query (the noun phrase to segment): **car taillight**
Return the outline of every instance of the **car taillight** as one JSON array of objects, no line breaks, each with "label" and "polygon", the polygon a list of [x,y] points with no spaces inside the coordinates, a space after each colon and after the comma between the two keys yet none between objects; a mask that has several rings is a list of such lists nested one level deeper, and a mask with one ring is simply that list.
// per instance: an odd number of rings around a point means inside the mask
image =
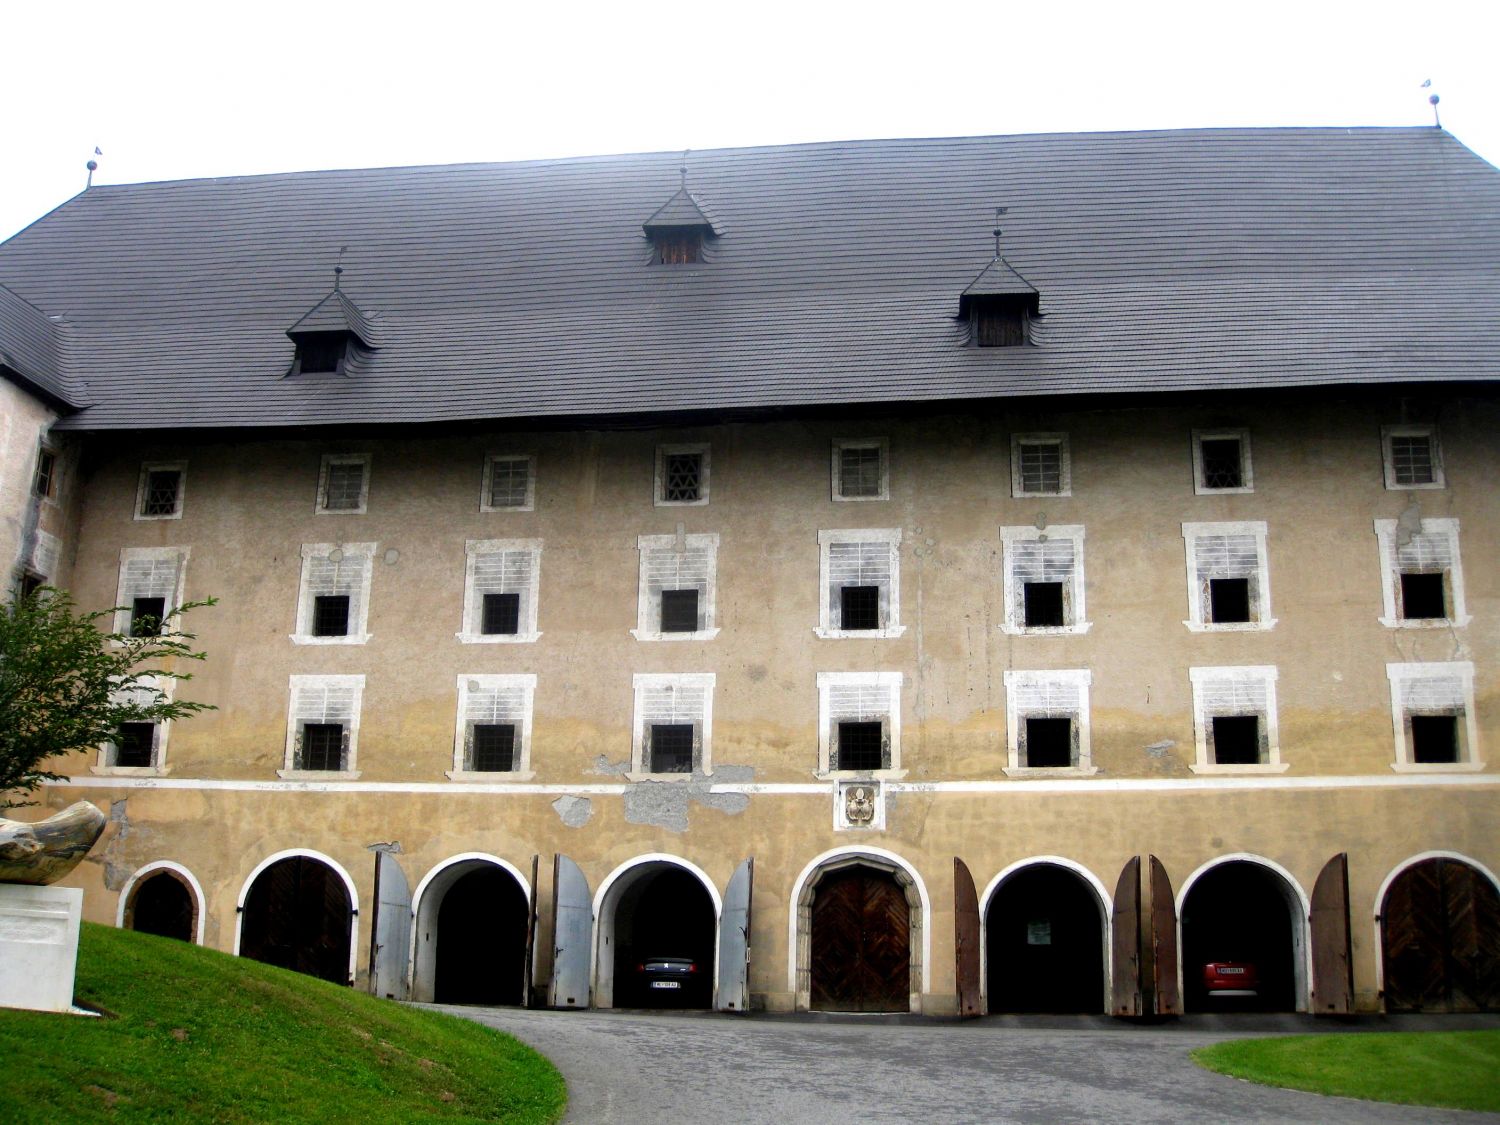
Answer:
[{"label": "car taillight", "polygon": [[637,965],[637,972],[646,972],[646,966],[643,962]]},{"label": "car taillight", "polygon": [[688,968],[688,973],[695,973],[698,971],[698,967],[695,962],[690,964]]}]

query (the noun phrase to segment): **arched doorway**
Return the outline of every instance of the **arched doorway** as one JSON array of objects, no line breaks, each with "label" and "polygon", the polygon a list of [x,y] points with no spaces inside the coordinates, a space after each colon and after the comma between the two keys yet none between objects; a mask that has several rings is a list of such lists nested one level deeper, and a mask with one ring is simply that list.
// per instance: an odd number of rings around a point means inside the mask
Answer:
[{"label": "arched doorway", "polygon": [[137,881],[132,889],[126,911],[126,926],[137,931],[192,942],[196,933],[197,909],[195,897],[186,883],[175,871],[159,869]]},{"label": "arched doorway", "polygon": [[268,862],[255,874],[243,898],[238,954],[340,984],[351,984],[350,958],[353,905],[345,876],[328,863],[308,855],[294,854]]},{"label": "arched doorway", "polygon": [[604,881],[598,897],[598,927],[596,1004],[600,1007],[712,1008],[716,967],[719,900],[705,876],[682,861],[669,858],[652,858],[631,863]]},{"label": "arched doorway", "polygon": [[986,929],[986,991],[988,1012],[1098,1013],[1105,1010],[1106,914],[1097,891],[1081,874],[1057,863],[1037,862],[1006,875],[992,893],[984,917]]},{"label": "arched doorway", "polygon": [[493,857],[470,856],[451,860],[428,876],[418,888],[415,899],[416,921],[412,995],[418,1001],[457,1004],[522,1005],[529,976],[526,963],[530,905],[528,890],[519,874]]},{"label": "arched doorway", "polygon": [[1184,1010],[1189,1011],[1306,1011],[1306,907],[1299,892],[1287,877],[1265,862],[1248,859],[1229,859],[1200,870],[1185,882],[1179,908]]},{"label": "arched doorway", "polygon": [[1421,860],[1400,871],[1390,882],[1380,903],[1380,929],[1386,1010],[1394,1012],[1405,1011],[1447,1012],[1500,1010],[1500,892],[1485,872],[1459,858],[1440,856]]}]

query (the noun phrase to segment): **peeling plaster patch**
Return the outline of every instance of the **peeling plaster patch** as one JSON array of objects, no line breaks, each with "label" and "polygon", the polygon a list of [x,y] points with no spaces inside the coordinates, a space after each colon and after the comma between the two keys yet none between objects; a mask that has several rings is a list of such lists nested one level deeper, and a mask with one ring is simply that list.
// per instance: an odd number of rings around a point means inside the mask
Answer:
[{"label": "peeling plaster patch", "polygon": [[747,783],[753,781],[754,767],[720,764],[711,777],[698,772],[681,780],[636,782],[624,794],[624,813],[627,823],[656,826],[678,833],[687,831],[689,807],[692,802],[730,814],[739,814],[749,807],[749,795],[742,793],[711,793],[711,786],[721,783]]},{"label": "peeling plaster patch", "polygon": [[128,797],[112,801],[107,824],[116,827],[98,862],[102,862],[104,870],[104,883],[107,890],[119,892],[135,869],[119,862],[123,844],[132,833],[127,808]]},{"label": "peeling plaster patch", "polygon": [[764,681],[768,673],[766,666],[762,664],[755,664],[747,667],[746,672],[747,678],[752,682],[758,683]]},{"label": "peeling plaster patch", "polygon": [[1161,741],[1150,744],[1144,748],[1146,753],[1153,758],[1163,758],[1176,744],[1175,740],[1170,739],[1166,739]]},{"label": "peeling plaster patch", "polygon": [[628,773],[630,769],[630,764],[629,760],[616,763],[610,761],[606,755],[600,754],[595,758],[593,773],[618,776]]},{"label": "peeling plaster patch", "polygon": [[592,815],[592,803],[588,798],[576,796],[562,796],[555,800],[551,806],[566,826],[572,828],[580,828],[587,824]]}]

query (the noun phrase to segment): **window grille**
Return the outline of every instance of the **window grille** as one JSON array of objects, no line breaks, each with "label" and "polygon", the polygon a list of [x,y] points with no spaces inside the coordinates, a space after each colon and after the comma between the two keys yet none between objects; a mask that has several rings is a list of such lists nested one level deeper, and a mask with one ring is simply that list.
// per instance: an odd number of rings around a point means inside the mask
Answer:
[{"label": "window grille", "polygon": [[482,772],[511,772],[515,770],[515,741],[516,727],[511,724],[476,724],[470,731],[470,755],[466,767],[469,771]]},{"label": "window grille", "polygon": [[878,721],[840,721],[837,726],[837,742],[833,769],[847,771],[872,771],[888,768],[888,751],[885,745],[884,724]]},{"label": "window grille", "polygon": [[691,773],[693,769],[693,749],[695,730],[693,724],[677,724],[655,723],[650,726],[649,760],[651,773]]},{"label": "window grille", "polygon": [[526,507],[530,498],[530,483],[531,463],[529,457],[492,458],[489,466],[490,476],[489,507],[497,509]]},{"label": "window grille", "polygon": [[1398,569],[1404,572],[1440,572],[1452,566],[1453,554],[1453,539],[1447,532],[1421,532],[1413,535],[1405,544],[1397,543],[1396,558]]},{"label": "window grille", "polygon": [[356,716],[358,689],[350,680],[358,677],[314,678],[300,681],[293,677],[292,710],[296,733],[293,756],[295,768],[305,770],[344,770],[348,768],[349,733]]},{"label": "window grille", "polygon": [[1241,441],[1236,438],[1204,438],[1200,444],[1203,487],[1208,490],[1235,489],[1243,487],[1244,483]]},{"label": "window grille", "polygon": [[839,495],[843,498],[864,498],[880,496],[882,491],[882,451],[879,445],[844,445],[839,450]]},{"label": "window grille", "polygon": [[469,680],[466,690],[464,719],[467,735],[466,741],[465,768],[474,771],[512,771],[517,769],[517,732],[525,718],[526,690],[517,683],[495,684],[477,680]]},{"label": "window grille", "polygon": [[[487,610],[490,595],[510,595],[515,601],[517,627],[499,632],[518,632],[523,600],[529,595],[532,577],[533,552],[529,550],[504,550],[474,555],[474,591]],[[488,633],[497,631],[482,627],[482,632]]]},{"label": "window grille", "polygon": [[1024,442],[1019,445],[1020,480],[1022,491],[1029,494],[1055,494],[1063,491],[1063,454],[1061,442]]},{"label": "window grille", "polygon": [[321,637],[344,636],[349,632],[350,597],[346,595],[324,595],[315,597],[314,606],[313,635]]},{"label": "window grille", "polygon": [[330,461],[327,466],[327,475],[324,504],[324,509],[332,511],[346,511],[357,510],[362,506],[366,464],[362,461]]},{"label": "window grille", "polygon": [[147,517],[168,517],[178,514],[182,472],[175,469],[163,469],[147,471],[140,515]]},{"label": "window grille", "polygon": [[1436,482],[1435,461],[1433,453],[1433,438],[1428,435],[1391,435],[1390,440],[1390,455],[1395,484],[1406,486],[1431,484]]},{"label": "window grille", "polygon": [[695,589],[672,589],[661,591],[660,631],[664,633],[689,633],[699,630],[699,591]]},{"label": "window grille", "polygon": [[486,593],[482,595],[482,610],[481,633],[485,635],[514,635],[519,633],[520,613],[520,593]]},{"label": "window grille", "polygon": [[877,630],[880,626],[880,588],[876,586],[845,586],[840,589],[840,628],[847,631]]},{"label": "window grille", "polygon": [[[312,635],[346,635],[349,631],[348,624],[359,619],[360,599],[363,593],[369,559],[343,550],[338,562],[325,555],[306,559],[308,593],[313,599],[314,617]],[[316,632],[316,609],[325,599],[343,599],[345,618],[345,630],[337,634],[321,634]],[[328,601],[331,613],[335,610],[336,601]]]},{"label": "window grille", "polygon": [[694,452],[667,452],[663,458],[663,501],[671,503],[685,503],[698,501],[702,493],[702,454]]},{"label": "window grille", "polygon": [[337,723],[304,723],[302,728],[298,764],[297,768],[314,771],[338,771],[343,769],[344,727]]}]

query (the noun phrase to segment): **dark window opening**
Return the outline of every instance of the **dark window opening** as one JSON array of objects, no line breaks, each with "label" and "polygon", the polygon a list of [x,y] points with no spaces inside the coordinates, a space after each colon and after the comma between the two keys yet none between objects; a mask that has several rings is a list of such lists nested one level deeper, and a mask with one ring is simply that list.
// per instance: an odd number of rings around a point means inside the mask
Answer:
[{"label": "dark window opening", "polygon": [[307,723],[303,725],[299,759],[297,768],[305,770],[338,771],[343,769],[344,729],[342,724],[332,723]]},{"label": "dark window opening", "polygon": [[469,768],[474,771],[485,772],[509,772],[515,770],[515,726],[511,724],[476,724],[471,729],[471,751]]},{"label": "dark window opening", "polygon": [[341,369],[347,346],[346,336],[340,332],[324,333],[307,333],[297,340],[297,356],[300,373],[336,373]]},{"label": "dark window opening", "polygon": [[701,231],[694,229],[660,233],[653,234],[657,263],[669,265],[697,263],[700,259],[703,236]]},{"label": "dark window opening", "polygon": [[649,773],[691,773],[693,768],[694,725],[690,724],[652,724],[650,728]]},{"label": "dark window opening", "polygon": [[356,511],[362,506],[364,489],[365,465],[363,461],[337,461],[328,463],[323,509],[331,511]]},{"label": "dark window opening", "polygon": [[879,601],[880,588],[876,586],[845,586],[840,588],[840,627],[844,630],[875,630],[880,628]]},{"label": "dark window opening", "polygon": [[881,493],[881,450],[879,446],[842,447],[839,452],[839,495],[843,498],[866,498],[879,497]]},{"label": "dark window opening", "polygon": [[695,589],[682,589],[678,590],[662,590],[661,595],[660,628],[661,633],[690,633],[698,630],[698,609],[699,591]]},{"label": "dark window opening", "polygon": [[1059,582],[1028,582],[1023,585],[1024,611],[1024,623],[1026,627],[1060,627],[1065,625],[1063,584]]},{"label": "dark window opening", "polygon": [[1251,765],[1261,763],[1260,721],[1258,716],[1217,716],[1212,718],[1212,756],[1214,764],[1225,765]]},{"label": "dark window opening", "polygon": [[663,500],[667,502],[685,503],[698,501],[702,495],[702,455],[698,453],[666,453],[663,458]]},{"label": "dark window opening", "polygon": [[129,722],[120,724],[115,742],[114,766],[139,768],[152,766],[154,756],[155,724],[148,722]]},{"label": "dark window opening", "polygon": [[33,487],[35,494],[40,497],[51,497],[55,480],[56,466],[56,455],[50,450],[43,449],[39,451],[34,478]]},{"label": "dark window opening", "polygon": [[1211,579],[1209,583],[1209,621],[1216,624],[1229,623],[1245,623],[1251,621],[1250,583],[1248,578]]},{"label": "dark window opening", "polygon": [[347,636],[349,631],[350,599],[349,595],[319,595],[314,598],[314,607],[312,636],[328,637]]},{"label": "dark window opening", "polygon": [[526,505],[529,489],[529,461],[524,458],[497,459],[491,462],[491,473],[489,506],[493,508],[520,508]]},{"label": "dark window opening", "polygon": [[1032,717],[1025,719],[1025,735],[1023,748],[1023,765],[1034,768],[1047,768],[1068,767],[1073,765],[1073,722],[1071,718]]},{"label": "dark window opening", "polygon": [[1214,438],[1201,440],[1200,446],[1203,487],[1207,489],[1223,489],[1240,488],[1244,486],[1241,441],[1236,438]]},{"label": "dark window opening", "polygon": [[1391,458],[1395,483],[1408,486],[1434,483],[1436,478],[1432,439],[1425,435],[1400,435],[1391,437]]},{"label": "dark window opening", "polygon": [[976,305],[973,314],[974,339],[978,347],[1002,347],[1023,345],[1027,343],[1027,315],[1023,306],[1015,303],[987,302]]},{"label": "dark window opening", "polygon": [[873,771],[888,767],[885,758],[883,723],[879,721],[844,721],[838,723],[837,742],[832,768],[836,770],[859,771]]},{"label": "dark window opening", "polygon": [[1401,601],[1401,618],[1406,619],[1443,619],[1447,617],[1445,579],[1443,572],[1400,573]]},{"label": "dark window opening", "polygon": [[41,576],[31,572],[24,572],[20,580],[19,591],[22,599],[30,597],[46,584],[46,579]]},{"label": "dark window opening", "polygon": [[517,591],[507,593],[484,593],[482,603],[481,635],[515,635],[519,633],[520,595]]},{"label": "dark window opening", "polygon": [[1446,715],[1414,715],[1410,717],[1412,761],[1423,764],[1459,763],[1458,720],[1456,716]]},{"label": "dark window opening", "polygon": [[181,481],[181,470],[149,470],[147,474],[146,484],[142,498],[141,515],[149,517],[171,516],[177,514]]},{"label": "dark window opening", "polygon": [[1026,493],[1058,494],[1062,492],[1062,447],[1060,442],[1028,442],[1020,444],[1019,451],[1021,490]]},{"label": "dark window opening", "polygon": [[162,631],[163,620],[165,613],[165,599],[161,597],[138,597],[133,599],[131,614],[129,634],[134,637],[142,637],[159,636]]}]

